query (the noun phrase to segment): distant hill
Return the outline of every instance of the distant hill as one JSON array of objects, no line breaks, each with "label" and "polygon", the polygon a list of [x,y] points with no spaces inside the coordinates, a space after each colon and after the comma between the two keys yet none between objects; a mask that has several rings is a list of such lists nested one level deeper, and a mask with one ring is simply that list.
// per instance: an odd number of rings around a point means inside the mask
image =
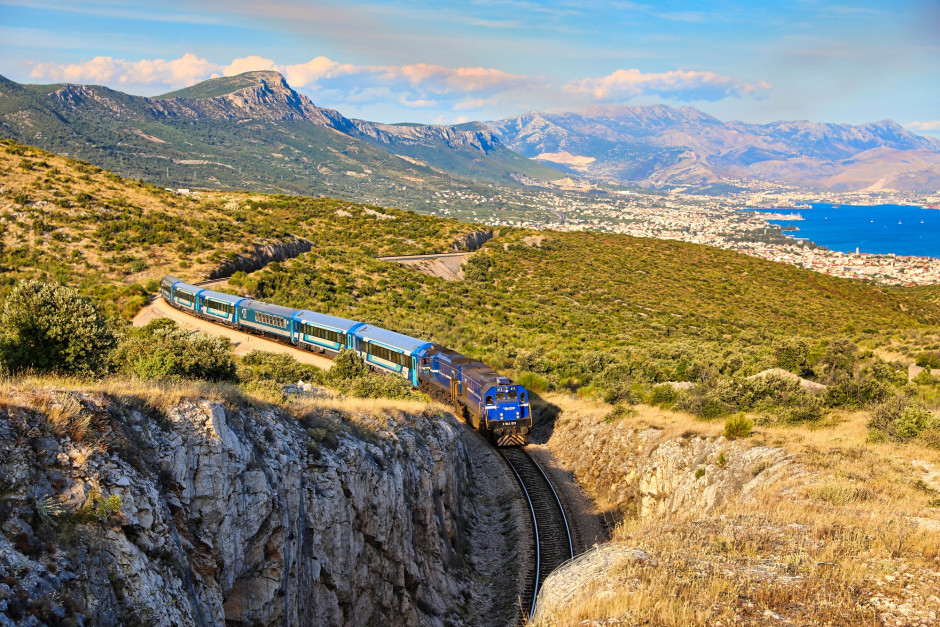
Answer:
[{"label": "distant hill", "polygon": [[592,107],[582,112],[553,113],[533,112],[489,123],[489,127],[511,148],[524,155],[574,172],[620,183],[637,183],[652,187],[705,186],[730,178],[746,178],[846,191],[868,188],[931,192],[940,189],[940,141],[915,135],[890,120],[861,125],[825,124],[802,121],[782,121],[763,125],[721,121],[691,107],[675,108],[657,105],[640,107]]},{"label": "distant hill", "polygon": [[319,107],[292,89],[278,72],[251,72],[237,76],[213,79],[157,98],[133,96],[104,87],[81,85],[21,85],[0,76],[0,135],[99,165],[128,176],[167,186],[250,189],[257,191],[281,191],[368,200],[401,205],[417,199],[425,200],[437,190],[469,189],[489,183],[513,187],[520,178],[547,180],[563,178],[566,174],[513,153],[488,129],[480,125],[469,127],[390,125],[348,119],[337,111]]}]

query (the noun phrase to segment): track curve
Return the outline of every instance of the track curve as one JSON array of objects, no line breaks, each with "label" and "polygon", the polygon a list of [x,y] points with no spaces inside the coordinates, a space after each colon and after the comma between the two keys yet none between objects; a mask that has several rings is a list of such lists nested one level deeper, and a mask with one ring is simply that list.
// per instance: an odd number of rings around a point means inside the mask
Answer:
[{"label": "track curve", "polygon": [[523,602],[529,606],[522,609],[525,616],[531,616],[540,587],[549,574],[561,565],[574,557],[574,549],[570,526],[560,499],[547,475],[538,464],[523,448],[506,448],[499,450],[517,478],[528,503],[533,520],[535,551],[535,561],[533,571],[525,586]]}]

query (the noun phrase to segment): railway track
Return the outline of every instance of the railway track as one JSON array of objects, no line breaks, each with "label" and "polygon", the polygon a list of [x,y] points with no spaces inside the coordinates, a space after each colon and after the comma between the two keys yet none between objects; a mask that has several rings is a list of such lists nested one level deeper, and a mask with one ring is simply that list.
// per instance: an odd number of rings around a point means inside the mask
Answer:
[{"label": "railway track", "polygon": [[549,574],[562,564],[574,557],[574,545],[570,527],[561,500],[544,471],[522,448],[505,448],[499,450],[503,457],[510,466],[519,482],[527,501],[533,521],[535,552],[535,561],[534,566],[525,586],[523,602],[529,606],[521,608],[525,616],[531,616],[540,587]]}]

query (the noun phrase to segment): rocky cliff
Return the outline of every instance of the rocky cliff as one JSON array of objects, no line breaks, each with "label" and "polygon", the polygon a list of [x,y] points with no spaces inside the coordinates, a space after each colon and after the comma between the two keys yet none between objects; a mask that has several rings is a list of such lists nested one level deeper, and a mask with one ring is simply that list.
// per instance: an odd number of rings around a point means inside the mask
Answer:
[{"label": "rocky cliff", "polygon": [[278,409],[168,391],[123,392],[119,397],[103,393],[6,388],[0,394],[0,625],[23,624],[183,625],[314,624],[465,624],[481,601],[471,578],[472,521],[482,517],[468,501],[474,486],[463,429],[452,417],[427,411],[410,414],[392,411],[359,418],[321,407],[293,417]]},{"label": "rocky cliff", "polygon": [[451,243],[451,250],[455,252],[462,251],[471,252],[477,250],[494,237],[494,230],[486,229],[488,230],[475,231],[461,236]]},{"label": "rocky cliff", "polygon": [[313,244],[305,239],[294,236],[289,239],[261,245],[255,245],[253,254],[237,255],[232,259],[222,263],[209,273],[208,278],[213,279],[227,277],[237,271],[250,272],[260,269],[272,262],[279,262],[291,259],[311,250]]}]

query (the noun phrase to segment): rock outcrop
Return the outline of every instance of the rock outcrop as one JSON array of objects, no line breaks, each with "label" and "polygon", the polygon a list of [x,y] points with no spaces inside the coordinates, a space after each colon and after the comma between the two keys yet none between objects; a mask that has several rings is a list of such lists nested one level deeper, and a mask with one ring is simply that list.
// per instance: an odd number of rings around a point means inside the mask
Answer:
[{"label": "rock outcrop", "polygon": [[577,421],[567,423],[561,418],[555,428],[555,436],[562,441],[578,442],[576,447],[552,447],[558,457],[575,475],[580,484],[590,486],[599,502],[646,517],[684,511],[709,511],[732,499],[746,499],[793,468],[790,456],[780,449],[701,435],[671,436],[663,429],[633,425],[627,420],[587,426]]},{"label": "rock outcrop", "polygon": [[311,250],[313,244],[305,239],[294,236],[292,238],[273,243],[255,245],[253,253],[245,255],[238,255],[231,259],[222,263],[209,273],[208,279],[215,279],[227,277],[237,271],[250,272],[261,269],[272,262],[281,262],[298,256]]},{"label": "rock outcrop", "polygon": [[476,231],[463,235],[456,239],[451,245],[451,250],[456,252],[461,251],[471,252],[477,250],[494,237],[494,232],[490,229],[486,230]]},{"label": "rock outcrop", "polygon": [[158,410],[149,402],[125,393],[120,400],[101,393],[5,391],[0,399],[0,625],[43,624],[253,625],[257,624],[462,625],[471,592],[463,555],[470,517],[470,459],[455,418],[429,411],[414,416],[394,411],[357,422],[325,408],[294,418],[275,408],[253,408],[234,402],[183,397]]}]

